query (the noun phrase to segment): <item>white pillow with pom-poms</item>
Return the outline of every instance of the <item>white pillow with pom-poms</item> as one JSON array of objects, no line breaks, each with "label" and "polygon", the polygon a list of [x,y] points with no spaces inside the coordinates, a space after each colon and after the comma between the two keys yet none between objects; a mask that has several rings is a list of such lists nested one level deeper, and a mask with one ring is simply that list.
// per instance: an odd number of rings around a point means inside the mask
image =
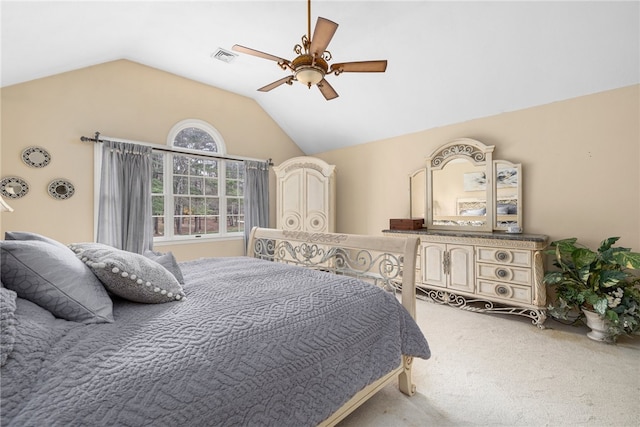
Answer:
[{"label": "white pillow with pom-poms", "polygon": [[105,244],[95,243],[74,243],[69,246],[83,262],[87,264],[109,292],[131,301],[143,303],[161,303],[184,300],[185,295],[181,285],[173,274],[160,264],[142,255],[114,248]]}]

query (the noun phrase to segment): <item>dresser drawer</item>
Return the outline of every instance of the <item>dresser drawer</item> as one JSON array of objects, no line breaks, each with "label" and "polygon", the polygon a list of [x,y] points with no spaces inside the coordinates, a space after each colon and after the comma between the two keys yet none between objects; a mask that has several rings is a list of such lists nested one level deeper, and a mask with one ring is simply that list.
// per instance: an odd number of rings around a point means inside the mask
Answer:
[{"label": "dresser drawer", "polygon": [[479,279],[483,279],[501,281],[529,286],[531,285],[531,269],[515,267],[508,265],[489,264],[483,263],[476,263],[476,277]]},{"label": "dresser drawer", "polygon": [[477,289],[476,293],[495,301],[502,300],[505,302],[518,302],[527,304],[531,304],[532,298],[532,288],[528,286],[524,286],[507,283],[495,282],[479,279],[477,282]]},{"label": "dresser drawer", "polygon": [[531,267],[532,263],[532,258],[531,251],[512,249],[499,248],[481,247],[476,247],[476,261],[506,265],[506,264],[523,267]]}]

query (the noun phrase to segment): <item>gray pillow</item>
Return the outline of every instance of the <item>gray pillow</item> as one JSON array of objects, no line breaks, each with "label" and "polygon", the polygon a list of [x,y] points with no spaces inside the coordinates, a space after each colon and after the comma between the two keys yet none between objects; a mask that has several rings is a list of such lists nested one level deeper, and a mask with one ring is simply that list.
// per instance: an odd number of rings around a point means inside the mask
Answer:
[{"label": "gray pillow", "polygon": [[59,247],[60,248],[68,249],[64,244],[48,237],[35,233],[31,232],[17,231],[6,231],[5,234],[5,240],[34,240],[46,242]]},{"label": "gray pillow", "polygon": [[112,301],[101,283],[92,272],[67,248],[39,240],[0,240],[2,282],[7,288],[16,292],[19,297],[26,299],[46,309],[58,318],[85,323],[102,323],[114,321]]},{"label": "gray pillow", "polygon": [[0,285],[0,366],[4,366],[13,349],[15,341],[16,327],[15,313],[16,305],[16,293]]},{"label": "gray pillow", "polygon": [[178,280],[163,266],[143,255],[117,249],[107,245],[98,243],[76,243],[69,246],[77,255],[83,261],[89,266],[107,289],[114,294],[131,301],[145,303],[162,303],[184,299],[184,292]]},{"label": "gray pillow", "polygon": [[155,261],[164,267],[170,272],[174,275],[180,284],[183,285],[184,281],[183,275],[175,257],[171,252],[164,253],[147,250],[142,254],[146,257],[150,259]]}]

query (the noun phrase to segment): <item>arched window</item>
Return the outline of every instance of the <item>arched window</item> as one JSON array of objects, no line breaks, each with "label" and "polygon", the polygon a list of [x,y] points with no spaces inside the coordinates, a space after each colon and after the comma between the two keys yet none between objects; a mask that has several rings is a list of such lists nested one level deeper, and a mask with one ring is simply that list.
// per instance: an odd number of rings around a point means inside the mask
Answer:
[{"label": "arched window", "polygon": [[167,141],[167,145],[182,148],[220,154],[226,154],[225,144],[221,135],[213,126],[201,120],[192,119],[188,119],[180,122],[173,126],[168,135]]},{"label": "arched window", "polygon": [[154,227],[154,237],[156,241],[201,238],[212,238],[231,235],[242,235],[244,230],[244,162],[216,157],[226,155],[224,141],[218,131],[206,122],[200,120],[190,119],[177,123],[168,134],[167,145],[183,153],[154,153],[152,195]]}]

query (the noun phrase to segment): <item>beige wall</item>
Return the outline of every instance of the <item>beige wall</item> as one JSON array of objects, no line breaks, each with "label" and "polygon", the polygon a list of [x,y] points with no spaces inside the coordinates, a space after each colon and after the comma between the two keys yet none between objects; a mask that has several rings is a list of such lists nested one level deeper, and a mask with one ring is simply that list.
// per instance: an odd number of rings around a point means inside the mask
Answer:
[{"label": "beige wall", "polygon": [[[522,163],[524,188],[524,232],[547,234],[552,239],[574,236],[593,246],[606,236],[623,236],[619,243],[640,252],[640,86],[636,85],[592,95],[429,130],[315,155],[337,166],[337,227],[340,232],[375,234],[388,227],[389,218],[409,217],[408,174],[424,165],[424,158],[440,145],[456,138],[469,137],[496,147],[493,158]],[[16,212],[0,214],[0,230],[27,230],[42,233],[66,243],[93,240],[93,145],[79,141],[80,135],[91,136],[96,129],[105,135],[164,144],[171,127],[180,120],[194,118],[209,122],[221,132],[230,154],[261,158],[273,158],[275,164],[303,153],[253,100],[134,63],[120,60],[1,89],[1,176],[17,175],[27,180],[32,188],[25,198],[10,201]],[[172,245],[159,250],[173,250],[181,261],[202,256],[239,255],[243,247],[238,240],[209,244]],[[29,145],[39,145],[50,151],[54,160],[44,169],[29,168],[20,161],[20,152]],[[70,200],[58,201],[48,196],[46,186],[54,178],[68,178],[76,187],[76,193]],[[275,180],[272,172],[271,189],[271,225],[275,226]]]},{"label": "beige wall", "polygon": [[[125,60],[120,60],[3,88],[1,92],[1,176],[19,176],[29,183],[30,191],[24,198],[9,201],[15,211],[1,214],[0,231],[23,230],[41,233],[65,243],[93,240],[94,173],[93,144],[80,141],[80,136],[92,136],[95,131],[114,137],[164,144],[172,126],[183,119],[192,118],[203,120],[214,126],[223,136],[229,154],[265,159],[272,158],[276,165],[289,158],[303,154],[297,146],[253,100]],[[204,256],[242,255],[242,241],[234,240],[210,244],[203,243],[162,247],[158,250],[172,250],[180,260]],[[40,169],[30,168],[20,160],[21,150],[32,145],[42,146],[52,154],[52,162],[47,167]],[[76,191],[74,196],[64,201],[55,200],[47,194],[47,184],[55,178],[66,178],[74,184]],[[275,180],[272,173],[271,186],[271,220],[275,226]]]},{"label": "beige wall", "polygon": [[506,159],[523,165],[524,229],[526,233],[547,234],[553,240],[568,237],[577,237],[586,244],[595,245],[608,236],[621,236],[619,244],[640,251],[640,85],[628,87],[429,130],[316,155],[337,167],[337,231],[349,233],[378,234],[389,226],[389,218],[405,218],[409,216],[409,174],[424,165],[424,159],[439,146],[456,138],[467,137],[476,139],[488,145],[495,145],[494,159]]}]

